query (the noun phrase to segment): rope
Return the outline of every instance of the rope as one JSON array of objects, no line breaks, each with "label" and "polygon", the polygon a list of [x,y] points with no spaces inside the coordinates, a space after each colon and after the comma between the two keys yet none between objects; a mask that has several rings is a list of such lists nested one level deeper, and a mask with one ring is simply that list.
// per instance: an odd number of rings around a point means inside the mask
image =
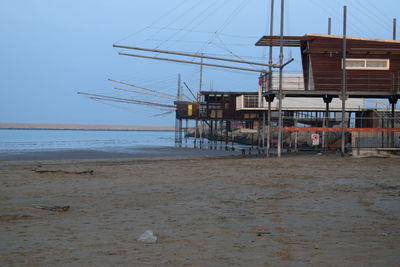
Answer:
[{"label": "rope", "polygon": [[121,39],[116,41],[115,44],[116,44],[133,36],[156,24],[158,21],[172,13],[172,11],[173,11],[178,8],[184,3],[187,1],[183,0],[182,1],[165,13],[159,17],[148,26],[133,33],[132,33],[125,37]]}]

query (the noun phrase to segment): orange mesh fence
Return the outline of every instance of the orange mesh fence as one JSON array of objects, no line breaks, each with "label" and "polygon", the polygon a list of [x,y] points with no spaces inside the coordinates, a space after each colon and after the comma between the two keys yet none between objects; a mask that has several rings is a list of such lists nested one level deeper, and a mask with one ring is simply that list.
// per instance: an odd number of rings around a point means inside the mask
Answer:
[{"label": "orange mesh fence", "polygon": [[[341,128],[323,127],[284,127],[282,128],[286,131],[303,131],[310,132],[308,131],[317,132],[341,132],[342,130]],[[380,132],[389,133],[400,132],[400,128],[345,128],[346,133],[347,132]]]}]

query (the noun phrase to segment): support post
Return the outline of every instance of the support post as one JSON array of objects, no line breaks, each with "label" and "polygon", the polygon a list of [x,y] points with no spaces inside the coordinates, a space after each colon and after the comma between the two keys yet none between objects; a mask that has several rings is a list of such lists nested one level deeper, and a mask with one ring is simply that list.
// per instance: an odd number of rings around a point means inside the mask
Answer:
[{"label": "support post", "polygon": [[265,92],[265,81],[266,77],[265,74],[261,74],[259,78],[259,82],[258,99],[258,107],[261,108],[262,108],[262,119],[263,120],[259,119],[259,128],[260,132],[258,138],[259,138],[259,142],[258,145],[260,150],[260,147],[264,148],[265,146],[265,112],[263,103],[264,103],[262,94],[263,95]]},{"label": "support post", "polygon": [[178,126],[178,142],[180,148],[182,145],[182,119],[179,119]]},{"label": "support post", "polygon": [[212,144],[213,144],[212,138],[214,137],[213,130],[214,132],[213,120],[210,121],[209,131],[209,135],[208,139],[209,147],[210,149],[210,138],[211,140],[211,149],[213,148]]},{"label": "support post", "polygon": [[194,148],[197,148],[197,144],[198,130],[198,120],[196,117],[195,126],[194,143]]},{"label": "support post", "polygon": [[282,115],[282,97],[283,69],[282,67],[284,54],[283,53],[283,41],[284,19],[284,0],[281,0],[281,15],[280,36],[280,46],[279,65],[281,66],[279,69],[279,85],[278,112],[278,144],[277,151],[278,157],[281,157],[282,143],[283,126]]},{"label": "support post", "polygon": [[225,121],[225,150],[229,149],[228,148],[228,140],[229,136],[228,135],[229,130],[230,126],[229,128],[230,125],[228,121]]},{"label": "support post", "polygon": [[331,35],[331,22],[332,20],[329,16],[328,21],[328,35]]},{"label": "support post", "polygon": [[[326,105],[325,113],[324,115],[323,122],[323,126],[321,127],[325,128],[327,127],[327,123],[329,118],[329,105],[334,97],[326,95],[323,98],[324,102]],[[326,131],[323,131],[322,136],[322,145],[323,151],[326,151],[327,147],[328,140]]]},{"label": "support post", "polygon": [[[260,153],[261,147],[261,136],[262,130],[261,126],[262,120],[261,122],[261,117],[259,116],[258,120],[257,135],[257,148]],[[260,98],[262,99],[261,96]],[[260,115],[259,113],[258,115]]]},{"label": "support post", "polygon": [[[203,57],[201,57],[200,72],[199,87],[199,92],[203,91],[202,90],[202,86],[203,72]],[[203,53],[200,55],[203,56]]]},{"label": "support post", "polygon": [[[177,115],[176,113],[175,124],[175,146],[177,146],[178,142],[178,120]],[[176,112],[177,114],[177,111]]]},{"label": "support post", "polygon": [[263,110],[262,115],[262,140],[261,138],[262,142],[262,149],[264,154],[265,146],[265,135],[266,129],[265,131],[266,126],[265,128],[266,120],[266,112],[267,111]]},{"label": "support post", "polygon": [[200,122],[200,138],[199,136],[200,142],[200,149],[202,149],[202,147],[204,140],[203,141],[204,135],[204,123],[202,119]]},{"label": "support post", "polygon": [[187,118],[186,120],[186,124],[184,134],[185,134],[184,139],[185,137],[185,146],[187,146],[188,134],[189,126],[189,122]]},{"label": "support post", "polygon": [[[268,125],[267,130],[267,156],[271,155],[270,154],[271,144],[271,104],[272,100],[266,102],[268,102],[268,116],[267,120]],[[272,80],[273,76],[272,71],[272,66],[273,58],[272,60],[273,52],[273,48],[271,45],[269,48],[269,58],[268,62],[269,66],[269,71],[268,78],[269,76],[268,83],[268,91],[272,91]],[[271,37],[273,34],[274,11],[274,0],[271,0],[270,21],[270,34]]]},{"label": "support post", "polygon": [[347,86],[346,67],[347,45],[346,41],[347,19],[347,6],[343,6],[343,32],[342,53],[342,61],[343,59],[342,68],[342,88],[341,92],[342,108],[342,127],[341,131],[342,135],[341,142],[341,156],[344,157],[345,153],[345,108],[346,96]]},{"label": "support post", "polygon": [[267,92],[265,95],[265,98],[268,104],[268,118],[267,123],[268,127],[267,128],[267,158],[270,154],[271,144],[271,135],[272,137],[271,130],[271,104],[273,101],[276,95],[271,92]]},{"label": "support post", "polygon": [[397,24],[396,26],[397,22],[395,17],[393,20],[393,40],[396,40],[396,28]]},{"label": "support post", "polygon": [[218,150],[218,146],[220,139],[219,123],[219,122],[217,119],[215,122],[215,141],[214,146],[215,144],[215,149]]},{"label": "support post", "polygon": [[[391,128],[395,128],[395,118],[396,114],[395,113],[395,109],[398,99],[398,97],[396,96],[393,96],[389,97],[389,102],[391,105],[391,118],[392,116],[391,124]],[[395,144],[394,139],[394,132],[392,132],[391,135],[391,145],[393,148]]]},{"label": "support post", "polygon": [[[295,131],[295,152],[299,151],[298,150],[298,131]],[[294,120],[294,127],[297,127],[297,115],[296,113]]]},{"label": "support post", "polygon": [[220,123],[220,137],[219,135],[220,141],[220,150],[222,150],[223,136],[223,121],[221,118]]},{"label": "support post", "polygon": [[[178,109],[176,112],[175,131],[175,144],[180,147],[182,140],[181,132],[182,128],[182,121],[178,116]],[[178,74],[177,91],[177,99],[176,99],[178,102],[181,101],[182,96],[181,93],[181,78],[180,74]]]}]

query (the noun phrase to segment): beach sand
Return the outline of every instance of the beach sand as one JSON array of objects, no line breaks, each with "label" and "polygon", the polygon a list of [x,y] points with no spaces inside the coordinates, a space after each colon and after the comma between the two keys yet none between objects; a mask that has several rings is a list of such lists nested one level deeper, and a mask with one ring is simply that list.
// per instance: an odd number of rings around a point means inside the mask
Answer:
[{"label": "beach sand", "polygon": [[[361,159],[333,156],[298,156],[281,158],[182,158],[39,161],[0,161],[0,223],[1,238],[0,266],[6,266],[180,266],[400,266],[400,159]],[[158,238],[157,244],[141,243],[137,239],[145,230],[152,230]],[[70,205],[70,211],[56,212],[39,209],[36,206]]]}]

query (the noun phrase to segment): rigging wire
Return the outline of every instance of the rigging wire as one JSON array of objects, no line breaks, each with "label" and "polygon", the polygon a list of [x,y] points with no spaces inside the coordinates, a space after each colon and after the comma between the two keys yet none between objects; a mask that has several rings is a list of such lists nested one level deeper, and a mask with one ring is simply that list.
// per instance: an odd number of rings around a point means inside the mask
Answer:
[{"label": "rigging wire", "polygon": [[[200,0],[192,6],[191,6],[186,10],[183,13],[183,15],[180,14],[174,19],[169,23],[165,27],[169,27],[171,25],[175,23],[184,17],[185,14],[189,13],[190,10],[195,10],[198,5],[201,4],[202,1]],[[150,36],[149,38],[151,38],[158,34],[162,31],[164,27],[163,27],[160,28],[162,29],[160,29]],[[144,40],[147,41],[147,40],[148,39]]]},{"label": "rigging wire", "polygon": [[[216,8],[203,19],[198,23],[194,26],[191,28],[193,29],[197,28],[200,25],[208,18],[213,14],[224,7],[229,1],[230,0],[226,0]],[[181,40],[188,35],[188,33],[185,33],[177,40]],[[193,23],[196,19],[200,17],[201,16],[197,16],[194,20],[193,19],[189,25]],[[204,14],[212,5],[207,8],[207,9],[203,11]],[[217,1],[213,3],[218,3]],[[171,47],[170,45],[169,47]],[[179,32],[178,33],[179,35]]]},{"label": "rigging wire", "polygon": [[90,99],[97,102],[101,103],[101,104],[109,106],[115,108],[126,111],[130,113],[137,113],[137,111],[134,111],[125,107],[122,107],[108,102],[108,101],[92,98],[88,98]]},{"label": "rigging wire", "polygon": [[[242,57],[236,54],[227,47],[227,46],[219,36],[218,34],[216,35],[218,40],[219,40],[222,45],[222,47],[218,46],[221,48],[226,50],[233,56],[239,59],[239,60],[246,61]],[[251,66],[255,69],[257,69],[259,68],[254,65],[250,63],[247,64]]]},{"label": "rigging wire", "polygon": [[175,97],[164,96],[162,95],[151,94],[144,92],[137,91],[133,90],[127,89],[116,87],[114,87],[114,89],[127,92],[139,94],[155,97],[170,99],[171,101],[171,99],[175,99]]},{"label": "rigging wire", "polygon": [[[204,42],[205,41],[186,40],[170,39],[172,40],[162,39],[149,39],[149,41],[160,42],[164,42],[166,43],[171,42],[188,43],[199,43],[203,44]],[[249,43],[230,43],[230,46],[236,46],[249,47]],[[212,42],[209,44],[218,44],[213,42]],[[220,33],[219,35],[221,35]],[[251,44],[253,44],[252,42]],[[121,51],[123,51],[122,49]]]},{"label": "rigging wire", "polygon": [[[365,12],[355,4],[357,3],[355,2],[354,1],[352,6],[350,6],[354,9],[351,9],[355,12],[350,12],[349,16],[355,20],[353,21],[358,21],[360,17],[368,17],[374,19],[374,18],[369,15],[369,14]],[[378,36],[378,34],[370,27],[369,27],[367,32],[369,33],[367,34],[373,34],[373,36]],[[356,12],[358,12],[360,15],[361,16],[357,16]],[[365,37],[365,34],[364,35]]]},{"label": "rigging wire", "polygon": [[[94,100],[106,101],[113,102],[129,104],[141,105],[148,106],[157,106],[165,108],[167,107],[161,104],[153,104],[139,103],[144,101],[135,102],[128,100],[130,99],[123,100],[125,99],[115,99],[103,97],[90,96],[87,98]],[[172,106],[169,108],[174,108],[174,109],[176,108]]]},{"label": "rigging wire", "polygon": [[166,17],[170,14],[175,10],[179,8],[182,4],[186,2],[186,0],[182,0],[182,1],[178,3],[178,4],[162,15],[155,20],[148,26],[135,32],[130,34],[125,37],[124,37],[121,39],[116,41],[115,44],[116,44],[133,36],[134,35],[138,34],[138,33],[142,32],[148,28],[154,25],[159,21],[165,17]]},{"label": "rigging wire", "polygon": [[221,31],[230,23],[234,16],[236,16],[244,7],[247,3],[247,0],[243,0],[238,6],[230,15],[224,22],[214,33],[208,41],[204,43],[204,45],[199,49],[198,49],[196,53],[198,53],[204,49],[215,39],[215,35],[220,31]]},{"label": "rigging wire", "polygon": [[[327,15],[332,17],[340,21],[342,16],[336,7],[328,9],[328,8],[317,0],[310,0],[313,4],[314,2],[314,6],[316,6],[327,14]],[[362,35],[363,30],[360,30],[360,28],[354,24],[348,24],[348,27],[362,36],[363,34]]]},{"label": "rigging wire", "polygon": [[170,97],[175,98],[176,96],[166,93],[152,89],[144,88],[146,87],[139,86],[132,84],[130,84],[128,83],[115,80],[109,78],[108,80],[113,82],[129,86],[133,87],[147,91],[154,92],[152,93],[157,93],[162,95]]},{"label": "rigging wire", "polygon": [[381,7],[376,6],[374,3],[369,0],[366,0],[371,8],[372,11],[377,11],[381,16],[381,18],[386,19],[387,19],[387,14],[386,14],[383,12],[382,11],[380,8]]},{"label": "rigging wire", "polygon": [[[384,19],[381,18],[379,19],[376,12],[372,9],[372,11],[370,10],[368,5],[362,4],[361,3],[357,1],[358,2],[354,2],[354,4],[358,4],[354,6],[360,9],[360,10],[364,9],[365,10],[365,14],[377,23],[387,32],[391,33],[390,22],[385,15]],[[387,23],[383,22],[386,21],[387,21]]]},{"label": "rigging wire", "polygon": [[[159,27],[148,27],[151,29],[158,29],[173,30],[185,32],[198,33],[211,34],[215,33],[211,31],[203,31],[190,29],[182,28],[164,27],[163,28]],[[236,35],[224,33],[220,33],[218,34],[223,35],[229,37],[240,39],[257,39],[260,37],[258,36],[246,36]]]},{"label": "rigging wire", "polygon": [[170,111],[169,111],[158,114],[152,115],[152,117],[160,117],[172,114],[172,113],[176,111],[174,110]]}]

